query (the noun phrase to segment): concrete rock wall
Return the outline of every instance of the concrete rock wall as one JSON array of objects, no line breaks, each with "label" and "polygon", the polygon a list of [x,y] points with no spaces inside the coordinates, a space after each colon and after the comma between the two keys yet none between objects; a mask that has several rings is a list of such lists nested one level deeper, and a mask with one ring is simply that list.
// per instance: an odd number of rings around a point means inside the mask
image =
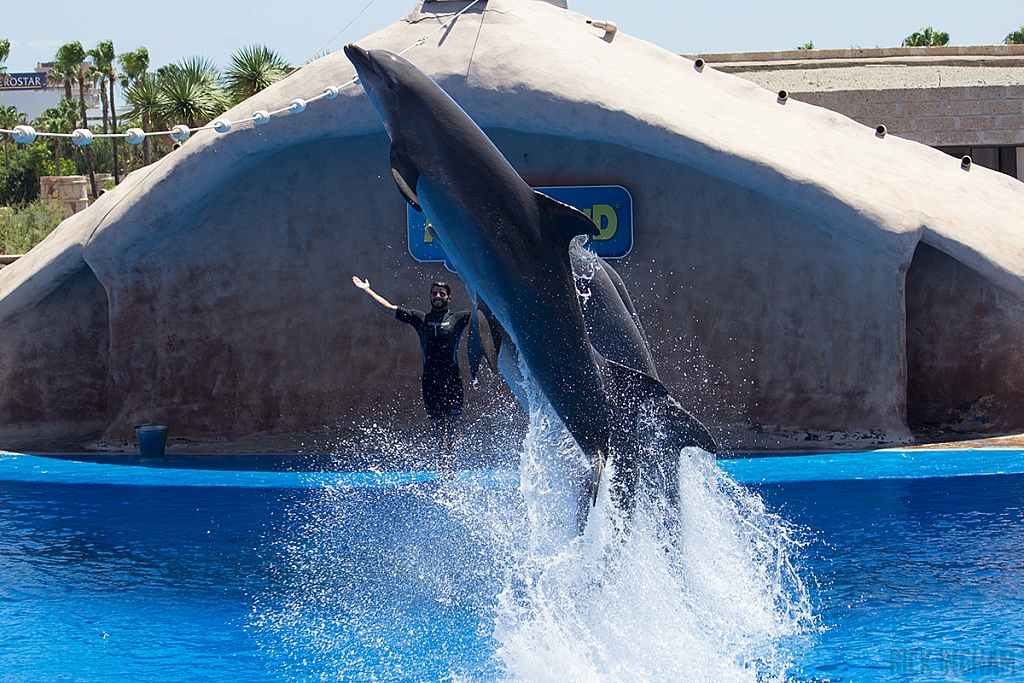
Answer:
[{"label": "concrete rock wall", "polygon": [[1024,302],[996,287],[960,262],[925,244],[920,244],[907,276],[906,291],[906,341],[908,365],[908,418],[911,424],[924,429],[971,432],[991,430],[1024,432],[1024,306]]},{"label": "concrete rock wall", "polygon": [[[910,141],[876,137],[873,131],[836,114],[772,94],[619,33],[610,43],[581,16],[545,3],[492,0],[408,55],[452,94],[487,131],[527,181],[535,185],[620,183],[634,196],[635,251],[617,265],[639,307],[662,374],[672,391],[730,446],[767,449],[906,442],[908,410],[933,415],[927,396],[949,406],[995,394],[1006,408],[1002,425],[1017,425],[1022,384],[1013,375],[994,390],[989,368],[1014,363],[1024,330],[1024,234],[1024,185],[983,168],[961,171],[958,160]],[[381,314],[348,279],[358,273],[394,303],[423,307],[427,283],[440,276],[456,280],[438,264],[418,264],[406,252],[405,206],[390,177],[387,139],[365,95],[349,87],[336,100],[313,102],[301,116],[277,116],[264,126],[237,124],[228,135],[199,132],[178,151],[131,176],[88,209],[71,218],[26,257],[0,272],[0,324],[19,331],[0,340],[0,375],[11,378],[0,392],[0,447],[26,442],[22,424],[54,437],[74,423],[77,439],[132,439],[131,426],[146,421],[166,422],[174,435],[202,439],[311,434],[331,425],[373,422],[420,429],[425,421],[419,399],[419,351],[414,332]],[[317,61],[228,113],[233,121],[348,80],[353,70],[339,53]],[[360,44],[401,51],[447,19],[451,3],[430,3]],[[468,420],[495,434],[507,424],[511,393],[495,386],[491,392],[468,392]],[[907,315],[936,320],[942,343],[922,345],[907,339]],[[956,267],[925,264],[922,241],[969,273],[976,284],[952,288]],[[979,318],[946,317],[961,289],[989,307]],[[957,351],[952,327],[971,324],[984,352],[975,359]],[[961,377],[982,377],[975,388],[960,392]],[[56,312],[74,308],[69,324]],[[468,304],[458,286],[455,307]]]},{"label": "concrete rock wall", "polygon": [[7,444],[12,444],[67,437],[72,439],[97,438],[105,427],[110,373],[108,361],[107,306],[106,294],[91,271],[83,266],[32,308],[4,320],[0,356],[0,432]]}]

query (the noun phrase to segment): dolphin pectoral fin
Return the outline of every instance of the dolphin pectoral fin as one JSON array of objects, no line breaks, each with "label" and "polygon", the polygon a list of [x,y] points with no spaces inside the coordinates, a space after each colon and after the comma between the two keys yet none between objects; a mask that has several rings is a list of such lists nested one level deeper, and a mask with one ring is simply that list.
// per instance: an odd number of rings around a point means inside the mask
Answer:
[{"label": "dolphin pectoral fin", "polygon": [[605,455],[599,451],[597,455],[593,480],[591,486],[590,497],[591,506],[596,508],[601,478],[603,473]]},{"label": "dolphin pectoral fin", "polygon": [[500,338],[492,330],[485,311],[479,308],[474,311],[470,320],[470,327],[467,352],[470,365],[471,377],[476,380],[481,360],[486,360],[494,374],[499,374],[498,359],[498,354],[500,350]]},{"label": "dolphin pectoral fin", "polygon": [[402,152],[392,145],[390,153],[390,160],[393,179],[404,198],[416,211],[423,212],[415,190],[419,175],[415,167]]},{"label": "dolphin pectoral fin", "polygon": [[589,483],[584,480],[580,482],[581,486],[576,501],[576,510],[577,532],[582,536],[585,532],[591,511],[597,504],[601,479],[604,467],[605,454],[600,450],[595,454],[591,477]]},{"label": "dolphin pectoral fin", "polygon": [[[498,359],[497,361],[498,349],[495,344],[496,340],[490,328],[488,318],[484,312],[478,309],[475,313],[480,333],[480,341],[484,357],[494,373],[498,373]],[[500,346],[500,339],[497,344]]]},{"label": "dolphin pectoral fin", "polygon": [[601,233],[593,221],[580,211],[571,206],[558,201],[542,193],[535,191],[535,196],[543,214],[547,216],[548,222],[552,225],[567,247],[574,237],[581,234],[595,236]]},{"label": "dolphin pectoral fin", "polygon": [[478,323],[478,311],[475,311],[470,320],[470,325],[467,340],[467,354],[472,381],[476,382],[480,363],[484,358],[484,354],[480,331]]}]

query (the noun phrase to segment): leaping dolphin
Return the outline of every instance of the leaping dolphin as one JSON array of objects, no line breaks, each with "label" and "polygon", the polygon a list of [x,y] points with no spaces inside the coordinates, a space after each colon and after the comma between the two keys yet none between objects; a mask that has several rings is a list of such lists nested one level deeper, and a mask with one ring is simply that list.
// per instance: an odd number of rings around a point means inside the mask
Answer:
[{"label": "leaping dolphin", "polygon": [[[533,378],[588,459],[591,473],[588,490],[579,492],[577,522],[583,531],[613,439],[613,429],[622,432],[644,398],[664,398],[668,393],[654,376],[602,358],[591,345],[577,295],[569,254],[570,241],[576,236],[599,234],[593,222],[577,210],[531,189],[470,117],[436,83],[408,61],[386,50],[367,51],[351,43],[345,49],[392,142],[390,156],[392,175],[402,195],[414,209],[425,212],[459,276],[481,297],[523,359]],[[635,436],[616,440],[624,444],[635,442]]]}]

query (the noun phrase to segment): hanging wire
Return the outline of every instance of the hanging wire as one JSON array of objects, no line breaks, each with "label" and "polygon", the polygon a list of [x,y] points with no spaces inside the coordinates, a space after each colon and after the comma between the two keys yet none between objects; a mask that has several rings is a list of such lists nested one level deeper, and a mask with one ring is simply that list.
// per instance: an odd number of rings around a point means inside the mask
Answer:
[{"label": "hanging wire", "polygon": [[[132,128],[123,133],[95,133],[87,129],[77,129],[71,133],[54,133],[39,131],[28,125],[19,125],[11,129],[0,128],[0,134],[10,134],[16,143],[29,144],[38,137],[61,138],[70,138],[75,145],[82,146],[90,144],[94,139],[107,138],[120,138],[133,145],[140,144],[145,138],[166,135],[179,142],[188,138],[194,133],[210,130],[223,134],[228,132],[236,125],[251,122],[260,125],[265,124],[274,116],[286,113],[295,114],[302,113],[309,104],[322,99],[333,100],[338,96],[340,90],[358,83],[358,77],[354,77],[345,83],[335,86],[327,86],[323,92],[307,99],[299,98],[294,99],[285,106],[275,110],[258,110],[252,116],[234,121],[218,118],[203,126],[191,127],[181,124],[175,126],[170,130],[145,132],[138,128]],[[470,4],[452,16],[445,22],[398,54],[403,55],[415,48],[424,45],[431,36],[448,27],[459,17],[482,0],[473,0]],[[363,12],[375,1],[371,0]]]},{"label": "hanging wire", "polygon": [[317,50],[306,60],[306,64],[311,62],[329,46],[341,35],[359,19],[359,17],[377,0],[371,0],[367,4],[348,24],[323,46]]}]

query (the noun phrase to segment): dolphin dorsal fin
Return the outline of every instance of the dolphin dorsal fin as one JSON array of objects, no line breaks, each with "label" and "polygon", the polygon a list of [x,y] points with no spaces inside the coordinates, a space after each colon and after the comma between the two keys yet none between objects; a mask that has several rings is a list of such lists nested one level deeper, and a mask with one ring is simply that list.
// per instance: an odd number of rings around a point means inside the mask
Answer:
[{"label": "dolphin dorsal fin", "polygon": [[567,247],[574,237],[581,234],[595,236],[600,234],[599,230],[591,219],[574,207],[558,201],[542,193],[535,191],[535,196],[542,213],[548,217],[548,221],[554,226],[557,232],[563,239]]},{"label": "dolphin dorsal fin", "polygon": [[422,209],[415,190],[419,174],[415,167],[405,154],[392,145],[390,152],[390,159],[392,174],[398,188],[405,199],[416,210],[422,213]]}]

